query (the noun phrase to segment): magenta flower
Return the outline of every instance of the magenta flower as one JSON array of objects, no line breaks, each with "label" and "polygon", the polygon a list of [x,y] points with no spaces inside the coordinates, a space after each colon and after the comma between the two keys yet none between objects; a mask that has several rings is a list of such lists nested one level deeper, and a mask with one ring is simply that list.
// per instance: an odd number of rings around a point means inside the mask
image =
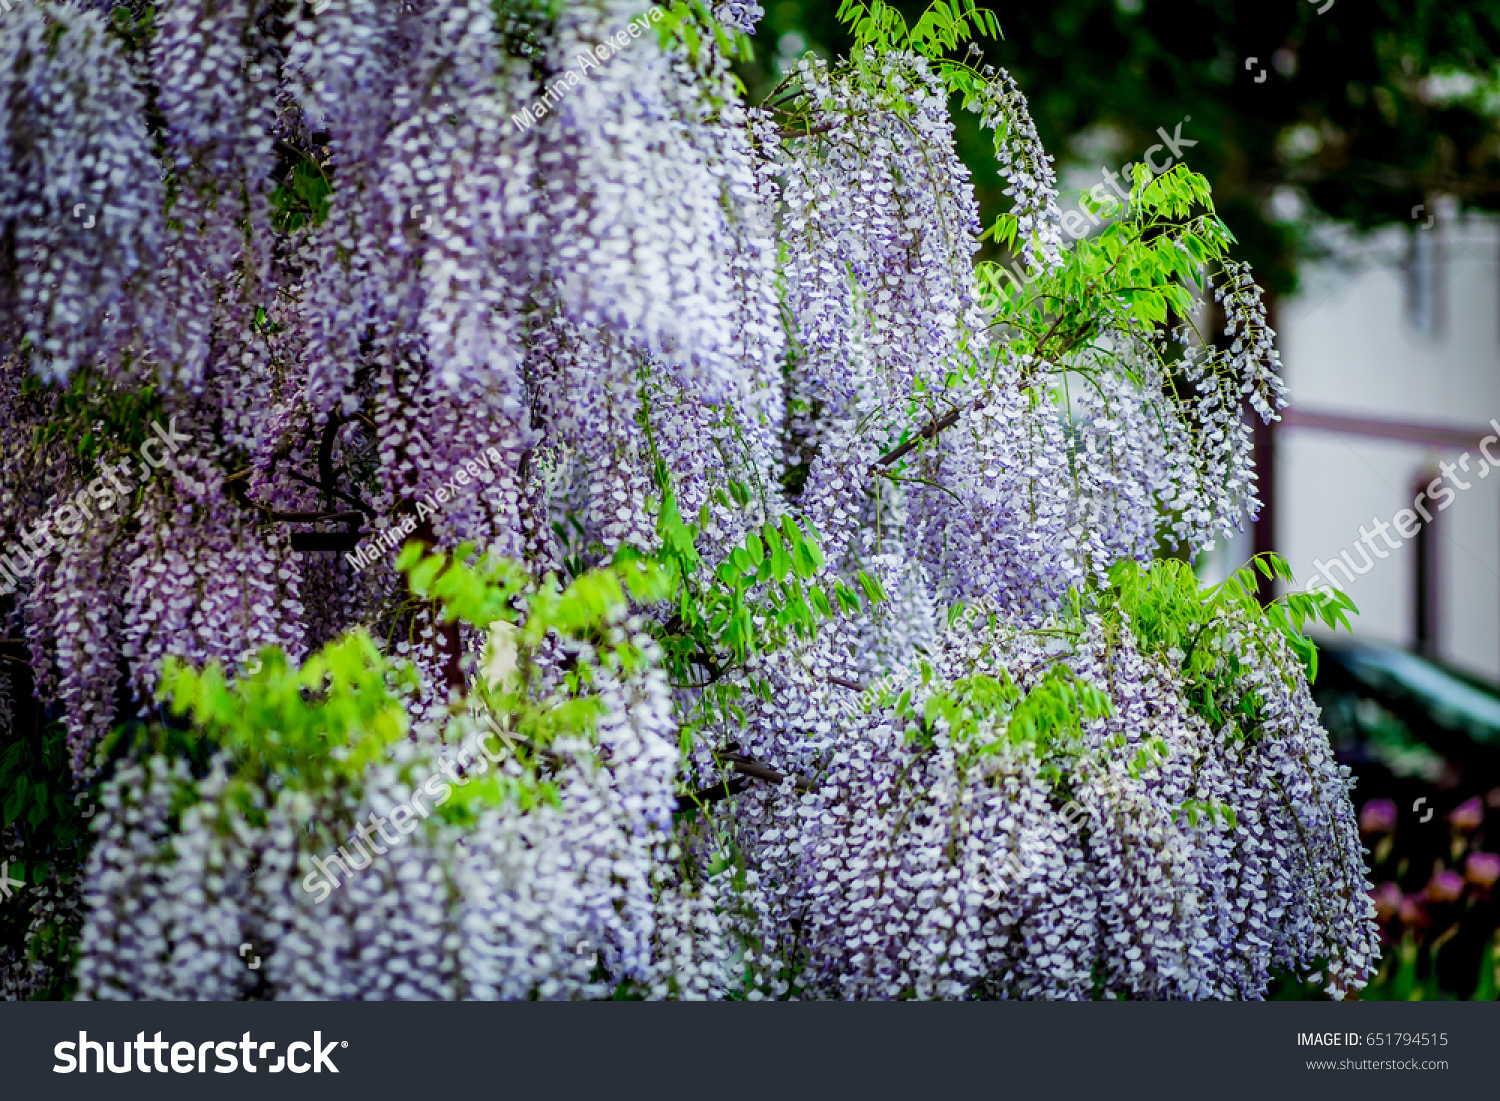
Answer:
[{"label": "magenta flower", "polygon": [[1479,797],[1472,797],[1461,804],[1448,814],[1448,820],[1454,827],[1464,830],[1470,830],[1478,828],[1483,822],[1485,813],[1483,803]]},{"label": "magenta flower", "polygon": [[1396,883],[1386,882],[1377,887],[1372,893],[1376,908],[1378,920],[1385,921],[1395,916],[1401,911],[1404,898],[1402,891]]},{"label": "magenta flower", "polygon": [[1500,877],[1500,855],[1481,852],[1469,854],[1466,865],[1466,876],[1470,882],[1486,888],[1492,886]]},{"label": "magenta flower", "polygon": [[1455,901],[1462,896],[1464,889],[1464,879],[1454,871],[1443,871],[1436,874],[1426,888],[1427,897],[1434,901]]},{"label": "magenta flower", "polygon": [[1362,833],[1388,833],[1395,829],[1397,821],[1397,807],[1391,799],[1375,799],[1366,803],[1361,810],[1359,820],[1359,827]]}]

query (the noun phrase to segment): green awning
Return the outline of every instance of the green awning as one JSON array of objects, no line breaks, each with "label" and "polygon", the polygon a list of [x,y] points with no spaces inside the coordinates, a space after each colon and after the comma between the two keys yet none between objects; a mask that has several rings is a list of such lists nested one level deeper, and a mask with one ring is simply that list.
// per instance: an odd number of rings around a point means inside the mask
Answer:
[{"label": "green awning", "polygon": [[1428,661],[1397,648],[1370,644],[1359,644],[1327,649],[1328,656],[1339,662],[1356,679],[1378,693],[1410,697],[1423,706],[1436,724],[1466,733],[1477,743],[1500,745],[1500,695],[1482,689]]}]

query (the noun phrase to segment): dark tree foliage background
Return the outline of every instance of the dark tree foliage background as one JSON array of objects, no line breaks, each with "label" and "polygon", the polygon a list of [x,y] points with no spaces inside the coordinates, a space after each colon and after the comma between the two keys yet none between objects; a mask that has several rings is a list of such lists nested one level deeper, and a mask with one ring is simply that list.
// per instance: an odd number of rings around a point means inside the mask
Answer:
[{"label": "dark tree foliage background", "polygon": [[[1185,155],[1190,168],[1210,178],[1218,209],[1264,286],[1278,296],[1294,289],[1301,236],[1298,225],[1278,222],[1267,208],[1277,187],[1297,187],[1316,213],[1363,227],[1412,221],[1412,209],[1444,193],[1475,209],[1500,210],[1500,131],[1497,127],[1495,68],[1500,47],[1500,3],[1385,0],[1361,4],[1300,0],[1060,0],[1049,4],[992,2],[1006,39],[985,45],[988,60],[1009,69],[1028,91],[1042,140],[1092,171],[1133,161],[1189,115],[1182,136],[1198,141]],[[850,44],[827,0],[784,0],[766,5],[755,64],[744,73],[752,94],[774,85],[777,48],[794,34],[820,53],[843,54]],[[989,152],[976,124],[960,129],[960,150],[972,167],[982,165]],[[987,220],[1003,208],[998,177],[991,170],[976,181]],[[1103,125],[1121,137],[1107,158],[1090,153],[1086,134]],[[1456,72],[1493,74],[1487,85],[1443,78]],[[907,2],[894,5],[912,18],[924,5]]]}]

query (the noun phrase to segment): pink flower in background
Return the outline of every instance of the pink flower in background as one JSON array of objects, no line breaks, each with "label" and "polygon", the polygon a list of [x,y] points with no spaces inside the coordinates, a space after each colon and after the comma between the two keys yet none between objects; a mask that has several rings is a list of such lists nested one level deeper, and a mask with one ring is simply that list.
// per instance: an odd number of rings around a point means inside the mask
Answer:
[{"label": "pink flower in background", "polygon": [[1477,852],[1469,855],[1466,866],[1466,875],[1470,882],[1486,888],[1492,886],[1500,877],[1500,855]]},{"label": "pink flower in background", "polygon": [[1454,871],[1444,871],[1436,874],[1426,888],[1427,897],[1434,901],[1455,901],[1462,896],[1464,889],[1464,879]]},{"label": "pink flower in background", "polygon": [[1388,799],[1374,799],[1364,805],[1360,813],[1359,826],[1362,833],[1384,833],[1394,831],[1397,821],[1397,809],[1395,803]]},{"label": "pink flower in background", "polygon": [[1409,926],[1414,926],[1420,924],[1424,915],[1420,896],[1408,896],[1402,899],[1400,907],[1400,916],[1403,923]]},{"label": "pink flower in background", "polygon": [[1448,820],[1455,827],[1466,830],[1478,828],[1483,822],[1485,814],[1483,803],[1479,797],[1474,797],[1465,801],[1448,814]]},{"label": "pink flower in background", "polygon": [[1373,897],[1376,907],[1378,920],[1386,921],[1400,913],[1404,900],[1403,893],[1396,883],[1387,882],[1382,884],[1374,890]]}]

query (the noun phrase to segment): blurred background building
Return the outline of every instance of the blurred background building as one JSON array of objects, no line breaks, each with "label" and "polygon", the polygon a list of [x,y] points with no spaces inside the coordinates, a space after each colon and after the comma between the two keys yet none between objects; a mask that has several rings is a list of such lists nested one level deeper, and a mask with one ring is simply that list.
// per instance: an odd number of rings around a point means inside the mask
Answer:
[{"label": "blurred background building", "polygon": [[[1500,436],[1487,422],[1500,418],[1500,228],[1491,217],[1454,214],[1452,204],[1437,204],[1438,210],[1415,224],[1425,228],[1387,227],[1361,238],[1337,228],[1325,233],[1327,258],[1303,263],[1298,293],[1282,303],[1277,325],[1292,407],[1276,431],[1275,486],[1270,496],[1276,541],[1301,579],[1317,576],[1319,565],[1342,559],[1346,567],[1333,569],[1359,607],[1355,637],[1402,646],[1493,682],[1500,682],[1500,471],[1492,475],[1480,449],[1485,437]],[[1361,535],[1408,508],[1440,473],[1444,462],[1451,470],[1449,508],[1436,512],[1431,526],[1411,539],[1373,539],[1374,549],[1360,549]]]}]

